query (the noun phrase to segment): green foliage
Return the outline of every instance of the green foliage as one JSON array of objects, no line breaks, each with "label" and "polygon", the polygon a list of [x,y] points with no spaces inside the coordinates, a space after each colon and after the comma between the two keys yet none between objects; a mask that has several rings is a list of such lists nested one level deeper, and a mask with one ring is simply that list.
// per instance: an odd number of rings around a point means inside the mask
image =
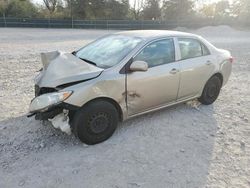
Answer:
[{"label": "green foliage", "polygon": [[35,6],[30,0],[2,0],[0,6],[0,14],[3,15],[5,14],[6,17],[36,17],[38,14],[37,8]]},{"label": "green foliage", "polygon": [[68,17],[71,18],[71,16],[76,19],[126,19],[128,14],[129,6],[129,1],[127,0],[119,0],[121,1],[115,0],[66,0],[65,12]]},{"label": "green foliage", "polygon": [[161,11],[160,7],[159,2],[158,0],[147,0],[146,5],[144,8],[143,13],[143,18],[146,20],[156,20],[160,19],[161,15]]},{"label": "green foliage", "polygon": [[116,0],[108,0],[105,5],[104,8],[104,14],[106,19],[116,20],[127,19],[128,12],[129,8],[129,2],[126,0],[124,0],[120,2]]},{"label": "green foliage", "polygon": [[194,1],[192,0],[165,0],[163,3],[162,11],[162,15],[165,20],[185,20],[187,19],[194,14]]},{"label": "green foliage", "polygon": [[163,20],[178,22],[192,20],[198,22],[202,20],[225,22],[236,20],[243,22],[250,22],[250,0],[221,0],[213,3],[209,2],[205,3],[201,0],[130,0],[55,0],[43,0],[43,5],[34,5],[31,0],[0,0],[0,16],[13,17],[20,17],[22,18],[27,17],[34,18],[36,17],[45,18],[78,19],[103,20],[121,20],[128,19],[141,20],[139,19],[148,20]]}]

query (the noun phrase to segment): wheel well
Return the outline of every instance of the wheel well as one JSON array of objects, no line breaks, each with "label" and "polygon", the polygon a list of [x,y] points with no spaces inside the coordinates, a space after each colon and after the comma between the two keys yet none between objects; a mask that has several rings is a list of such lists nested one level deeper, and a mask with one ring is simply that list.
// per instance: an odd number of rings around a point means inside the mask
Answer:
[{"label": "wheel well", "polygon": [[223,86],[223,77],[221,73],[216,73],[212,75],[207,81],[204,85],[202,89],[202,93],[203,92],[205,85],[208,81],[210,79],[215,76],[219,78]]},{"label": "wheel well", "polygon": [[98,97],[100,98],[96,98],[89,101],[82,106],[83,107],[90,103],[95,102],[99,100],[103,100],[108,102],[112,104],[116,109],[118,112],[119,116],[119,120],[122,121],[123,119],[123,113],[121,108],[119,104],[113,99],[106,97]]},{"label": "wheel well", "polygon": [[223,77],[221,73],[217,73],[212,76],[211,77],[211,78],[215,76],[219,78],[221,82],[222,85],[223,83]]}]

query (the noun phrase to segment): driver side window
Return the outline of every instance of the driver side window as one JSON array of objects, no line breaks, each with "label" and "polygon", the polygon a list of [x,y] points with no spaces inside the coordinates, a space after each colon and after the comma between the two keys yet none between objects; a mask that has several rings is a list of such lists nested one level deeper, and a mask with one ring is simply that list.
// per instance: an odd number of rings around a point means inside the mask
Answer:
[{"label": "driver side window", "polygon": [[144,61],[148,63],[148,68],[164,64],[170,63],[175,61],[175,50],[174,43],[173,39],[164,39],[159,41],[153,42],[144,48],[134,59],[134,61]]}]

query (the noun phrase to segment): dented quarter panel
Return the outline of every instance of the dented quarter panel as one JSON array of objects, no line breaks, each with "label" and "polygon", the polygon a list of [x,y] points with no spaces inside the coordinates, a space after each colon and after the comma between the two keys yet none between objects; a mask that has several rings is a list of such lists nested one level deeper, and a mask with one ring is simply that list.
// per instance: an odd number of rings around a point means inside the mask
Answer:
[{"label": "dented quarter panel", "polygon": [[224,60],[220,65],[220,70],[222,74],[224,79],[223,80],[223,86],[228,82],[232,69],[232,63],[228,62],[230,61]]},{"label": "dented quarter panel", "polygon": [[231,74],[232,70],[232,63],[228,61],[231,56],[230,52],[226,50],[218,49],[220,53],[221,54],[217,56],[218,62],[221,62],[217,65],[219,65],[219,70],[220,72],[223,76],[223,86],[227,83]]}]

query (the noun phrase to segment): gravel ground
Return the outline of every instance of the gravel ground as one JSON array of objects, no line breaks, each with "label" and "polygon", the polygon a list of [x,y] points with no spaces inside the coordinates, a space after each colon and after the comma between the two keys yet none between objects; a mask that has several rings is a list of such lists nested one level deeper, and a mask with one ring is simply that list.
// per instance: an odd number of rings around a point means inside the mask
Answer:
[{"label": "gravel ground", "polygon": [[81,143],[73,136],[68,136],[53,128],[49,123],[36,121],[32,118],[26,118],[29,102],[33,97],[33,77],[41,67],[39,52],[56,50],[71,51],[100,36],[115,31],[88,30],[0,28],[0,181],[0,187],[79,187],[130,188],[144,187],[148,188],[155,187],[159,188],[172,187],[250,187],[250,50],[250,31],[238,31],[226,26],[219,27],[206,27],[192,32],[202,35],[218,47],[230,50],[236,60],[233,67],[233,71],[229,82],[223,89],[217,101],[211,106],[201,106],[197,109],[185,104],[182,104],[126,121],[119,126],[113,137],[101,144],[93,146],[88,146]]}]

